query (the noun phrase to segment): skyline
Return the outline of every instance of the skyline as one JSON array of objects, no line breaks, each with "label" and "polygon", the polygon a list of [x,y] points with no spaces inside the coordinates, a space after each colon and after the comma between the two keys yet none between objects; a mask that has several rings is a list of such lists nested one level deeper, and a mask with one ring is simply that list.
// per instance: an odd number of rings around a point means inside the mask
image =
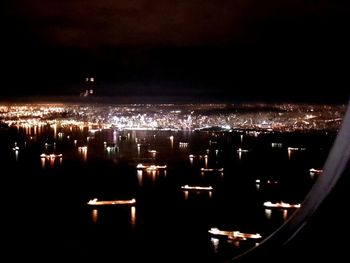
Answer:
[{"label": "skyline", "polygon": [[233,105],[216,103],[208,104],[158,104],[100,105],[84,103],[79,104],[57,103],[37,104],[33,103],[28,104],[12,105],[0,104],[0,117],[3,123],[9,126],[17,126],[30,127],[50,125],[60,125],[64,127],[72,125],[80,127],[87,126],[98,130],[105,129],[155,131],[203,131],[224,132],[243,131],[256,133],[285,132],[335,132],[339,129],[346,107],[337,105],[329,105],[273,104],[257,104],[253,103]]}]

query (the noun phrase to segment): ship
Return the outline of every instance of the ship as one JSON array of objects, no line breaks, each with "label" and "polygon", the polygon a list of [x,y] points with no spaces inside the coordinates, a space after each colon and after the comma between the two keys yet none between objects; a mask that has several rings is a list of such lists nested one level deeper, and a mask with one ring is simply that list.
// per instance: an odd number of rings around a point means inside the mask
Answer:
[{"label": "ship", "polygon": [[247,149],[238,148],[237,151],[239,153],[246,153],[250,151]]},{"label": "ship", "polygon": [[57,158],[62,158],[63,155],[61,154],[46,154],[44,153],[39,156],[42,158],[52,159]]},{"label": "ship", "polygon": [[322,171],[324,170],[318,169],[311,168],[310,170],[309,168],[310,175],[320,174],[324,172]]},{"label": "ship", "polygon": [[299,147],[301,148],[295,147],[288,147],[287,150],[290,151],[304,151],[307,149],[304,147]]},{"label": "ship", "polygon": [[224,170],[224,168],[201,168],[200,171],[205,172],[212,172],[216,171],[219,172],[223,172]]},{"label": "ship", "polygon": [[226,231],[220,230],[217,228],[211,228],[211,229],[207,231],[212,235],[217,236],[226,237],[230,239],[239,240],[256,239],[260,239],[263,237],[258,233],[253,234],[249,233],[243,233],[239,231]]},{"label": "ship", "polygon": [[211,186],[193,186],[185,185],[180,187],[182,188],[182,189],[186,191],[190,190],[199,191],[212,191],[213,189],[213,187]]},{"label": "ship", "polygon": [[155,171],[163,169],[165,169],[168,167],[165,165],[149,165],[139,164],[135,167],[139,170]]},{"label": "ship", "polygon": [[91,206],[101,206],[118,205],[132,205],[136,204],[136,199],[123,200],[119,200],[99,201],[98,200],[96,197],[95,199],[89,200],[87,204]]},{"label": "ship", "polygon": [[300,208],[301,206],[301,204],[291,204],[283,202],[273,203],[269,201],[266,202],[265,201],[263,205],[267,208],[279,208],[283,209],[294,208]]}]

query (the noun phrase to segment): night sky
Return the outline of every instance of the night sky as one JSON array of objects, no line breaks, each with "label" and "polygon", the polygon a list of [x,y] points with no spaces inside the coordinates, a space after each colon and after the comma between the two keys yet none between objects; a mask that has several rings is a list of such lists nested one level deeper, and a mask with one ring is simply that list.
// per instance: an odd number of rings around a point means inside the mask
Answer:
[{"label": "night sky", "polygon": [[349,6],[348,1],[320,0],[265,0],[189,0],[183,1],[129,0],[4,0],[1,17],[1,40],[2,86],[0,98],[32,96],[77,96],[84,88],[85,76],[96,76],[95,90],[96,96],[133,96],[194,97],[198,99],[258,100],[262,101],[287,100],[308,101],[347,102],[349,95]]}]

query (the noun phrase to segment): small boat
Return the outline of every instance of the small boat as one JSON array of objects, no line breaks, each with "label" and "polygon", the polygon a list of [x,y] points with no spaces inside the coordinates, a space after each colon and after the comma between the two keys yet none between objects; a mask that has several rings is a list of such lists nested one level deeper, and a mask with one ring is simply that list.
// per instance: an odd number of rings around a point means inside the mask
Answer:
[{"label": "small boat", "polygon": [[290,151],[304,151],[307,149],[304,147],[299,147],[301,148],[295,147],[288,147],[287,150]]},{"label": "small boat", "polygon": [[211,172],[215,170],[212,168],[201,168],[200,170],[203,172]]},{"label": "small boat", "polygon": [[247,149],[238,148],[237,151],[239,153],[245,153],[250,151]]}]

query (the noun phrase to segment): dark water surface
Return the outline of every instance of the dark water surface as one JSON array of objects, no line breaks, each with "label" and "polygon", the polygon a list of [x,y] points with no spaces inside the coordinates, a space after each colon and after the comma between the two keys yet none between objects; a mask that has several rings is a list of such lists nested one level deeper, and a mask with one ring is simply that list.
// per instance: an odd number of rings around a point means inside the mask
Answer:
[{"label": "dark water surface", "polygon": [[[210,236],[208,231],[212,226],[225,230],[236,230],[249,233],[260,233],[264,238],[289,217],[292,211],[264,211],[264,201],[300,203],[318,176],[310,177],[309,168],[321,169],[334,138],[334,134],[318,133],[281,133],[257,134],[245,132],[183,132],[161,131],[124,131],[100,130],[93,132],[77,127],[44,127],[35,129],[13,128],[0,130],[1,184],[5,199],[2,215],[5,219],[5,241],[13,259],[23,255],[29,259],[52,260],[76,260],[80,262],[91,260],[98,262],[221,262],[255,245],[256,241],[235,242]],[[95,209],[86,204],[92,198],[107,200],[136,198],[136,206],[114,206]],[[183,192],[180,186],[187,185],[213,186],[212,192]],[[137,163],[167,165],[167,169],[158,171],[141,171],[136,169]],[[42,153],[62,153],[63,157],[51,161],[39,158]],[[201,168],[224,168],[223,172],[200,172]],[[306,148],[288,153],[287,147]],[[86,154],[78,150],[78,146],[88,146]],[[12,149],[16,141],[19,148],[18,154]],[[238,154],[237,148],[250,150]],[[108,151],[108,146],[116,146]],[[156,150],[157,154],[148,151]],[[258,178],[261,184],[256,184]]]}]

